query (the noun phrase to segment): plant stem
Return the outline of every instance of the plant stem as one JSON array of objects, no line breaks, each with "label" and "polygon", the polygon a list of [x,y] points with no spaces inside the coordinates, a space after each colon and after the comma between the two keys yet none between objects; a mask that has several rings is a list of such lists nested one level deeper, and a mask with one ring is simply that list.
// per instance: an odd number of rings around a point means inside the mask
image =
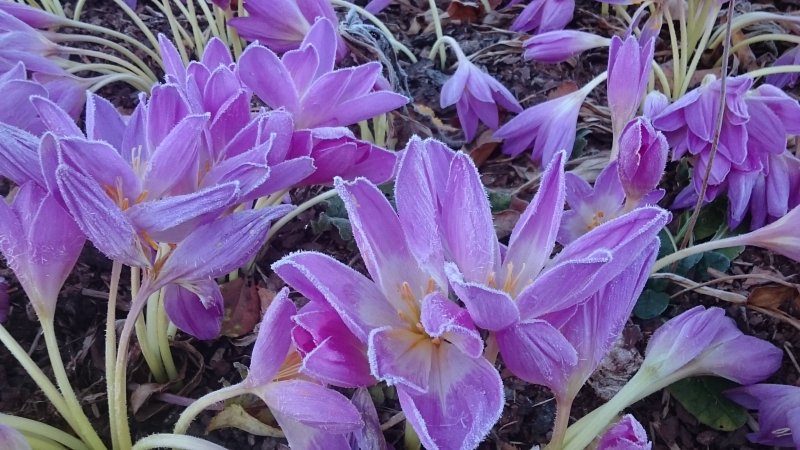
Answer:
[{"label": "plant stem", "polygon": [[266,242],[268,242],[282,227],[305,211],[318,204],[324,201],[332,198],[338,195],[337,189],[331,189],[320,194],[299,205],[293,210],[272,225],[267,233]]},{"label": "plant stem", "polygon": [[151,294],[148,298],[146,304],[146,309],[143,315],[145,318],[146,340],[139,343],[142,347],[147,346],[150,350],[156,359],[155,364],[159,366],[159,371],[166,371],[163,362],[158,341],[158,337],[157,316],[159,299],[164,289],[162,289]]},{"label": "plant stem", "polygon": [[149,92],[154,83],[142,80],[140,77],[126,73],[121,73],[117,74],[108,74],[101,77],[100,80],[91,85],[89,89],[90,91],[95,92],[108,85],[117,82],[124,82],[136,89],[145,92]]},{"label": "plant stem", "polygon": [[46,346],[52,369],[56,379],[57,385],[61,392],[67,406],[78,427],[75,431],[88,446],[93,449],[107,449],[92,426],[84,412],[68,378],[59,349],[52,318],[44,316],[40,318]]},{"label": "plant stem", "polygon": [[178,380],[178,372],[174,362],[168,337],[169,320],[168,320],[164,304],[164,296],[165,290],[161,288],[157,308],[156,326],[158,333],[158,342],[159,350],[163,364],[166,370],[168,378],[172,381]]},{"label": "plant stem", "polygon": [[[144,79],[149,79],[149,77],[140,69],[131,63],[118,57],[98,51],[71,47],[59,46],[59,49],[69,54],[86,56],[108,61],[113,63],[127,70],[131,74]],[[155,78],[151,81],[155,83]]]},{"label": "plant stem", "polygon": [[60,429],[51,426],[38,421],[11,415],[0,413],[0,424],[11,427],[23,433],[41,436],[54,441],[72,450],[89,450],[85,443]]},{"label": "plant stem", "polygon": [[218,390],[209,393],[197,399],[184,410],[179,417],[175,425],[174,434],[185,434],[193,420],[202,412],[207,408],[217,403],[223,402],[235,397],[248,393],[248,389],[240,383],[230,386],[224,387]]},{"label": "plant stem", "polygon": [[44,33],[44,35],[55,42],[86,42],[105,46],[118,52],[127,58],[140,69],[146,77],[154,82],[159,79],[144,61],[131,51],[124,47],[107,39],[89,35],[68,34],[60,33]]},{"label": "plant stem", "polygon": [[682,80],[681,75],[683,70],[681,53],[679,47],[678,40],[672,17],[668,7],[663,8],[669,32],[670,38],[670,42],[673,58],[673,90],[676,91],[680,90]]},{"label": "plant stem", "polygon": [[[159,362],[159,356],[152,351],[150,347],[146,345],[147,341],[147,330],[143,315],[139,316],[136,321],[135,326],[135,330],[137,341],[140,342],[140,347],[146,363],[154,377],[156,382],[165,384],[168,380],[165,369]],[[131,294],[133,298],[138,294],[141,278],[139,268],[131,267]]]},{"label": "plant stem", "polygon": [[708,40],[712,31],[712,27],[708,26],[705,30],[700,41],[697,46],[694,52],[694,55],[688,68],[685,74],[682,75],[683,82],[680,89],[674,93],[677,97],[675,99],[679,98],[684,95],[687,91],[700,60],[708,42]]},{"label": "plant stem", "polygon": [[[762,12],[749,12],[739,16],[732,22],[731,29],[734,31],[752,24],[755,23],[764,21],[787,22],[797,23],[800,22],[800,16]],[[725,37],[725,29],[720,27],[714,34],[708,47],[708,48],[713,50],[721,44]]]},{"label": "plant stem", "polygon": [[[441,22],[439,15],[438,7],[435,0],[429,0],[429,7],[431,12],[432,20],[434,24],[435,32],[437,37],[437,41],[442,39],[444,37]],[[446,57],[444,51],[440,51],[439,54],[441,67],[444,68],[445,67]],[[431,60],[434,58],[436,53],[432,50],[430,56]]]},{"label": "plant stem", "polygon": [[[116,412],[114,405],[114,389],[113,376],[115,364],[116,338],[116,306],[122,267],[122,263],[116,260],[112,262],[112,268],[107,309],[106,324],[105,355],[105,364],[107,395],[107,399],[110,421],[110,431],[113,449],[118,449],[118,431],[116,427],[117,421],[115,416]],[[134,285],[133,280],[134,268],[131,269],[132,277],[132,286]],[[138,278],[138,268],[135,269]],[[138,281],[136,285],[138,289]]]},{"label": "plant stem", "polygon": [[189,436],[163,433],[148,436],[137,441],[131,450],[145,450],[161,448],[174,448],[188,450],[227,450],[226,448],[206,440],[200,438]]},{"label": "plant stem", "polygon": [[74,20],[66,20],[63,25],[67,26],[82,29],[96,33],[111,36],[126,42],[132,45],[145,53],[160,65],[164,65],[159,54],[136,39],[124,34],[108,28]]},{"label": "plant stem", "polygon": [[[135,12],[122,0],[111,0],[119,7],[120,7],[145,35],[154,49],[159,49],[160,46],[155,36],[149,28]],[[163,65],[160,57],[156,59]]]},{"label": "plant stem", "polygon": [[800,65],[785,65],[781,66],[766,67],[759,69],[753,70],[744,74],[752,78],[757,78],[763,76],[774,74],[785,73],[795,73],[800,72]]},{"label": "plant stem", "polygon": [[112,418],[115,422],[118,436],[118,448],[122,450],[129,450],[132,446],[127,414],[127,359],[130,342],[136,320],[141,313],[152,291],[146,279],[139,291],[132,301],[129,313],[125,320],[119,341],[114,369],[113,384],[113,398],[109,399],[113,413]]},{"label": "plant stem", "polygon": [[8,332],[0,323],[0,341],[9,351],[20,364],[41,390],[50,402],[70,426],[74,430],[80,429],[72,416],[66,402],[61,394],[56,387],[13,337]]},{"label": "plant stem", "polygon": [[672,96],[672,91],[670,87],[669,82],[662,68],[655,61],[651,61],[651,66],[655,74],[658,79],[663,91],[664,95],[671,99]]},{"label": "plant stem", "polygon": [[23,436],[28,443],[32,449],[41,450],[65,450],[65,447],[53,440],[40,435],[26,432],[22,432]]},{"label": "plant stem", "polygon": [[746,244],[737,235],[729,238],[718,240],[714,240],[684,248],[678,251],[668,255],[656,261],[650,273],[654,273],[680,260],[693,255],[709,251],[725,248],[737,247]]},{"label": "plant stem", "polygon": [[564,441],[569,424],[570,414],[574,397],[567,399],[557,399],[557,407],[554,427],[550,443],[547,445],[546,450],[561,450],[563,447]]}]

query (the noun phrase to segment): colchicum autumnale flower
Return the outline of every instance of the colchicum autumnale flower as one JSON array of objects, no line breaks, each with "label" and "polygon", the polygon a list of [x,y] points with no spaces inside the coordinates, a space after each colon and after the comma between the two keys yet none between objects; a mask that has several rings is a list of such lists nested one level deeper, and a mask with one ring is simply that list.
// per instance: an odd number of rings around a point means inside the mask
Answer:
[{"label": "colchicum autumnale flower", "polygon": [[630,414],[626,414],[620,421],[603,434],[597,446],[597,450],[648,450],[652,449],[652,443],[648,439],[645,431],[641,424]]},{"label": "colchicum autumnale flower", "polygon": [[611,116],[613,136],[616,145],[612,147],[612,160],[617,157],[623,128],[635,117],[645,95],[650,74],[654,50],[654,37],[641,42],[634,36],[630,34],[624,41],[617,36],[612,37],[609,52],[607,89],[608,99],[608,105]]},{"label": "colchicum autumnale flower", "polygon": [[524,41],[523,46],[524,50],[523,58],[537,62],[552,64],[563,62],[587,50],[608,46],[612,40],[592,33],[575,30],[557,30],[543,33],[539,33]]},{"label": "colchicum autumnale flower", "polygon": [[498,105],[512,112],[519,113],[522,109],[513,94],[492,76],[479,68],[468,59],[456,42],[452,40],[451,47],[458,57],[458,67],[456,71],[447,81],[442,88],[439,105],[443,108],[456,104],[459,119],[467,142],[471,142],[476,134],[479,120],[491,129],[495,129],[499,126]]},{"label": "colchicum autumnale flower", "polygon": [[771,384],[755,384],[726,391],[726,396],[748,409],[758,411],[759,426],[757,431],[747,434],[748,439],[752,442],[768,446],[800,448],[800,387],[795,386]]},{"label": "colchicum autumnale flower", "polygon": [[[574,0],[531,0],[517,17],[510,27],[512,31],[531,33],[541,33],[563,29],[572,19],[574,12],[575,4]],[[522,0],[515,0],[509,3],[509,6],[520,2]]]}]

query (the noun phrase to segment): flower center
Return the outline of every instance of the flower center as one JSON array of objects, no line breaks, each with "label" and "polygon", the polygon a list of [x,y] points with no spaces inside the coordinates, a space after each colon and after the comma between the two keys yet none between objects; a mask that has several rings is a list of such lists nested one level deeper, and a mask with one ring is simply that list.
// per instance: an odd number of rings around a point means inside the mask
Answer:
[{"label": "flower center", "polygon": [[590,231],[605,222],[605,213],[602,211],[597,211],[593,216],[591,220],[586,227],[587,231]]},{"label": "flower center", "polygon": [[[527,265],[523,263],[521,269],[514,275],[514,266],[513,262],[508,262],[505,267],[505,275],[503,278],[503,284],[501,290],[513,296],[513,294],[517,289],[522,275]],[[487,286],[497,289],[498,287],[498,280],[495,272],[491,272],[488,277],[487,282]]]},{"label": "flower center", "polygon": [[[442,341],[436,337],[431,337],[427,334],[421,321],[421,315],[420,302],[408,282],[403,282],[400,287],[400,298],[402,301],[401,307],[397,309],[397,313],[400,318],[410,326],[412,330],[418,331],[423,336],[430,338],[432,343],[438,344]],[[436,291],[437,287],[435,281],[430,277],[424,290],[424,295],[430,294]]]}]

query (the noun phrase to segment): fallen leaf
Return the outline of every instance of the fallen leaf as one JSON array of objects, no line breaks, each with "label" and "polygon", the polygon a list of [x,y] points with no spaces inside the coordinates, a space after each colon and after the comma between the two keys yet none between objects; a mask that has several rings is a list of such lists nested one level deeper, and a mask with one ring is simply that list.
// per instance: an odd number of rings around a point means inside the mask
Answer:
[{"label": "fallen leaf", "polygon": [[749,295],[747,303],[750,305],[770,309],[777,310],[784,306],[788,306],[792,302],[796,300],[798,296],[798,289],[789,286],[773,285],[763,286],[754,288]]},{"label": "fallen leaf", "polygon": [[259,321],[261,317],[261,302],[255,285],[250,279],[240,278],[230,282],[226,283],[220,287],[224,301],[224,314],[221,329],[221,334],[230,337],[239,337],[251,332]]}]

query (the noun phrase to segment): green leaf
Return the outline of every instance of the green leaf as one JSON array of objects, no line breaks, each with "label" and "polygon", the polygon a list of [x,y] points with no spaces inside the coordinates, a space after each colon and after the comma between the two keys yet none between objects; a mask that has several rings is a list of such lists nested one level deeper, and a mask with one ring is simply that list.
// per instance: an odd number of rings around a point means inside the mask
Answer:
[{"label": "green leaf", "polygon": [[658,254],[658,259],[662,258],[676,251],[675,244],[671,235],[669,231],[665,228],[660,231],[658,235],[660,242],[660,246]]},{"label": "green leaf", "polygon": [[739,256],[745,250],[745,246],[736,246],[738,247],[733,247],[715,250],[715,252],[719,253],[725,256],[730,260],[733,260]]},{"label": "green leaf", "polygon": [[697,377],[685,379],[675,383],[668,388],[670,392],[680,404],[700,422],[715,429],[723,431],[733,431],[744,425],[747,420],[747,413],[745,409],[733,402],[723,395],[724,390],[739,386],[737,384],[719,377]]},{"label": "green leaf", "polygon": [[647,288],[640,296],[633,310],[634,315],[639,318],[645,320],[652,319],[659,316],[665,311],[669,304],[670,297],[666,293],[653,290]]},{"label": "green leaf", "polygon": [[501,191],[493,190],[488,190],[488,196],[491,207],[492,213],[497,213],[509,209],[511,203],[512,197],[510,193]]},{"label": "green leaf", "polygon": [[715,235],[721,228],[726,226],[726,203],[722,201],[715,201],[710,204],[702,208],[693,231],[695,242],[709,238]]},{"label": "green leaf", "polygon": [[[690,270],[698,264],[702,258],[702,254],[694,254],[689,256],[678,261],[675,268],[675,273],[683,276],[687,276]],[[665,267],[665,271],[669,271],[669,269]]]},{"label": "green leaf", "polygon": [[721,272],[726,272],[730,267],[731,261],[728,257],[721,253],[716,251],[710,251],[702,254],[702,258],[694,268],[695,272],[700,279],[707,280],[711,277],[708,273],[708,269],[711,268]]},{"label": "green leaf", "polygon": [[587,128],[582,128],[577,130],[572,152],[572,158],[576,158],[582,155],[588,143],[588,137],[591,133],[591,129]]}]

